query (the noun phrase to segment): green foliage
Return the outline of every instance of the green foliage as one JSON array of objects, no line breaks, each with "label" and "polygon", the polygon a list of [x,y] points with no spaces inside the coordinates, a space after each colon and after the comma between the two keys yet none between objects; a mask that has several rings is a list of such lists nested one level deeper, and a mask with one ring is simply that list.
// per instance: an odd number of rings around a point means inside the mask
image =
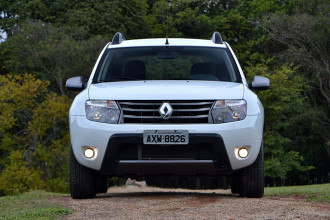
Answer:
[{"label": "green foliage", "polygon": [[[152,30],[153,37],[165,37],[167,32],[169,37],[205,38],[209,39],[212,33],[216,30],[222,30],[221,33],[225,33],[222,28],[231,22],[235,22],[240,25],[230,26],[236,30],[241,29],[246,24],[240,24],[240,23],[244,18],[237,16],[235,18],[236,13],[231,9],[227,14],[226,9],[232,5],[234,1],[227,1],[228,5],[224,7],[220,2],[211,2],[206,0],[198,1],[191,0],[187,1],[177,0],[172,0],[169,5],[168,0],[161,0],[153,3],[149,14],[148,15],[148,22]],[[168,23],[169,27],[167,29],[167,11],[168,13]],[[214,8],[220,9],[215,11]],[[232,17],[229,13],[234,14]],[[226,16],[222,14],[226,12]],[[229,32],[227,36],[231,35]],[[227,20],[220,19],[222,18]]]},{"label": "green foliage", "polygon": [[[325,182],[329,182],[329,169],[330,145],[328,143],[330,139],[330,135],[329,131],[330,125],[329,113],[330,93],[330,80],[329,63],[330,59],[329,34],[330,21],[329,12],[330,6],[329,1],[325,0],[312,0],[308,1],[300,0],[295,0],[290,2],[284,13],[282,12],[276,12],[271,14],[264,19],[263,24],[273,45],[271,48],[276,57],[277,64],[293,63],[297,68],[297,74],[304,77],[305,81],[304,92],[307,98],[306,108],[300,112],[298,116],[293,118],[291,125],[286,128],[294,132],[286,132],[291,140],[295,140],[292,144],[292,149],[303,154],[307,164],[313,164],[315,169],[308,178],[313,179],[319,183]],[[301,176],[291,173],[292,178],[304,179],[306,176]]]},{"label": "green foliage", "polygon": [[39,75],[41,79],[50,81],[54,91],[58,91],[63,95],[65,92],[63,87],[65,79],[74,76],[81,75],[88,78],[95,62],[98,53],[108,40],[99,36],[95,36],[85,40],[86,32],[80,28],[65,26],[60,28],[53,25],[40,22],[34,22],[29,20],[22,24],[22,27],[18,27],[13,30],[15,34],[6,41],[0,45],[0,56],[3,56],[2,61],[8,71],[13,74],[21,74],[27,72]]},{"label": "green foliage", "polygon": [[43,191],[34,191],[32,192],[26,193],[15,196],[8,196],[0,197],[0,218],[3,219],[55,219],[59,217],[70,213],[72,211],[66,207],[53,203],[48,200],[56,196],[61,196],[61,194],[48,193]]},{"label": "green foliage", "polygon": [[3,133],[10,131],[14,134],[18,132],[20,127],[27,127],[30,116],[33,109],[38,104],[37,101],[43,98],[46,92],[49,83],[35,78],[32,74],[25,74],[23,75],[19,75],[13,78],[11,75],[0,76],[0,128],[0,132]]},{"label": "green foliage", "polygon": [[44,189],[63,192],[68,191],[68,171],[69,139],[67,122],[68,118],[67,114],[70,105],[70,101],[67,97],[48,92],[49,82],[36,79],[32,74],[24,74],[13,77],[12,75],[0,76],[0,116],[1,120],[0,141],[0,154],[3,158],[2,163],[3,169],[0,175],[0,194],[13,194],[36,189]]},{"label": "green foliage", "polygon": [[289,14],[283,14],[275,13],[270,16],[265,24],[266,29],[267,29],[272,40],[278,43],[282,49],[278,52],[281,63],[293,62],[299,67],[299,73],[304,76],[309,85],[307,92],[312,111],[310,109],[309,114],[315,116],[310,118],[311,123],[316,124],[320,132],[316,135],[319,140],[314,140],[322,143],[330,157],[330,147],[326,144],[330,139],[330,132],[322,132],[330,129],[330,114],[329,110],[330,102],[330,72],[329,68],[330,62],[330,49],[329,45],[330,25],[330,19],[329,15],[330,9],[330,5],[328,1],[320,0],[314,0],[308,1],[296,0],[292,6],[292,12]]},{"label": "green foliage", "polygon": [[32,119],[27,130],[29,134],[27,138],[31,140],[37,140],[35,143],[36,149],[32,156],[39,159],[35,164],[36,166],[40,166],[43,172],[42,175],[47,181],[47,190],[58,192],[67,192],[69,188],[68,163],[69,147],[70,137],[69,139],[67,120],[70,103],[68,99],[64,96],[58,96],[54,93],[50,93],[45,98],[44,102],[34,109]]},{"label": "green foliage", "polygon": [[147,8],[146,0],[114,0],[112,1],[84,1],[79,4],[77,4],[71,9],[67,10],[60,23],[65,23],[71,26],[71,25],[83,27],[89,34],[96,35],[101,35],[108,36],[108,42],[116,32],[123,32],[127,38],[144,38],[149,36],[148,32],[149,32],[145,16]]},{"label": "green foliage", "polygon": [[[191,0],[187,1],[177,0],[172,0],[169,5],[167,0],[161,0],[152,2],[151,8],[147,16],[148,25],[151,27],[152,36],[157,37],[165,37],[167,33],[169,37],[177,37],[198,38],[209,39],[214,31],[219,31],[224,39],[232,46],[243,66],[248,63],[255,64],[264,57],[262,53],[266,52],[268,40],[263,30],[259,27],[261,23],[263,15],[276,11],[282,11],[286,3],[273,0],[271,1],[260,0],[256,1],[231,0],[225,1],[213,1],[203,0],[199,1]],[[168,29],[167,26],[167,10],[168,12]]]},{"label": "green foliage", "polygon": [[56,1],[32,0],[22,2],[18,0],[12,0],[10,1],[0,1],[0,6],[2,15],[0,21],[0,25],[3,30],[6,31],[9,36],[12,34],[12,28],[19,25],[19,24],[27,19],[37,20],[41,20],[45,22],[54,22],[58,19],[63,16],[63,12],[70,8],[74,7],[79,1],[63,0]]},{"label": "green foliage", "polygon": [[272,156],[274,156],[270,159],[266,159],[265,164],[265,176],[270,178],[273,179],[279,178],[284,181],[287,177],[288,172],[293,171],[291,170],[300,171],[309,171],[314,169],[314,167],[312,166],[305,167],[300,164],[305,160],[302,156],[300,156],[299,152],[294,151],[290,151],[290,152],[283,153],[283,152],[276,154],[272,152]]},{"label": "green foliage", "polygon": [[0,176],[0,194],[10,195],[14,195],[25,192],[34,190],[39,189],[45,188],[46,184],[40,177],[40,171],[36,168],[30,168],[27,161],[23,160],[24,152],[21,150],[11,151],[9,158],[9,163],[3,171]]},{"label": "green foliage", "polygon": [[145,16],[148,6],[145,0],[123,0],[101,1],[76,1],[66,0],[54,1],[30,0],[24,3],[18,0],[11,1],[0,1],[0,5],[2,16],[0,20],[0,27],[10,35],[14,34],[17,27],[25,27],[24,23],[27,19],[34,21],[42,21],[43,24],[48,23],[52,23],[59,27],[63,27],[63,25],[71,27],[79,27],[84,29],[89,36],[101,35],[106,36],[110,39],[114,33],[120,31],[127,34],[125,36],[134,38],[139,37],[148,37],[148,28]]},{"label": "green foliage", "polygon": [[297,70],[291,66],[282,66],[278,68],[270,69],[271,60],[256,66],[246,68],[246,74],[249,79],[254,75],[262,75],[270,79],[271,83],[271,90],[260,92],[258,95],[263,104],[265,113],[264,138],[265,154],[265,176],[273,180],[274,185],[276,179],[286,180],[288,172],[293,170],[302,172],[306,172],[312,170],[314,166],[303,166],[304,158],[297,152],[291,150],[295,140],[294,138],[295,132],[294,127],[298,117],[309,107],[303,91],[305,85],[304,78],[295,73]]}]

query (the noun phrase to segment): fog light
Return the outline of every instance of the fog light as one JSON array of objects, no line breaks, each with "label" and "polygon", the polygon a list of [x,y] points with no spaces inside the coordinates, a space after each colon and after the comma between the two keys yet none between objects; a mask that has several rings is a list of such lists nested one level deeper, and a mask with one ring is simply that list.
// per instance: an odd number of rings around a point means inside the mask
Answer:
[{"label": "fog light", "polygon": [[248,155],[248,150],[246,148],[242,148],[240,149],[239,149],[238,153],[239,157],[244,158],[246,158]]},{"label": "fog light", "polygon": [[89,159],[94,157],[95,154],[94,149],[90,148],[86,148],[84,152],[84,156]]}]

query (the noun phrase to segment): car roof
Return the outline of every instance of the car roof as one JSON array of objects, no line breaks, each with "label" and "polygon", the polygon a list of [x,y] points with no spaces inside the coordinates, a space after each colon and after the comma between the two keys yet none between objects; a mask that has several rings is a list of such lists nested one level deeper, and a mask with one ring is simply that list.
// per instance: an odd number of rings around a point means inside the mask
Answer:
[{"label": "car roof", "polygon": [[108,48],[115,48],[130,47],[134,47],[155,46],[187,46],[206,47],[212,47],[225,48],[227,47],[225,43],[219,44],[214,43],[212,40],[195,39],[183,38],[169,38],[168,40],[168,44],[165,44],[166,40],[166,38],[153,38],[151,39],[145,39],[127,40],[123,40],[120,44],[116,44],[112,45],[111,42],[108,46]]}]

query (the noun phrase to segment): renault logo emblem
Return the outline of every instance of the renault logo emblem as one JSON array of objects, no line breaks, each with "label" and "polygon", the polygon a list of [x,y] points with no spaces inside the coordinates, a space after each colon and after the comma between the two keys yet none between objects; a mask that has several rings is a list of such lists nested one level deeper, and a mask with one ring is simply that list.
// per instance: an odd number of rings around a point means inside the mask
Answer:
[{"label": "renault logo emblem", "polygon": [[172,113],[173,113],[173,109],[169,103],[168,102],[164,102],[159,109],[159,112],[162,118],[165,119],[169,119]]}]

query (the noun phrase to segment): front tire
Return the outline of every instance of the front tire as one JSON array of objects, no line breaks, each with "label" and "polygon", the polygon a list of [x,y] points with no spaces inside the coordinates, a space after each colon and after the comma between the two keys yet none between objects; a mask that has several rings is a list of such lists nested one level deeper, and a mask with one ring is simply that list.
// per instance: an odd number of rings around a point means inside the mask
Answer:
[{"label": "front tire", "polygon": [[79,164],[75,157],[71,145],[70,147],[70,185],[71,197],[74,199],[82,199],[95,197],[96,193],[96,180],[95,182],[96,176],[96,172],[93,170],[83,166]]},{"label": "front tire", "polygon": [[264,194],[264,159],[263,144],[262,142],[261,147],[258,156],[255,162],[251,165],[247,167],[242,169],[239,173],[239,181],[238,192],[241,197],[256,198],[261,198]]}]

